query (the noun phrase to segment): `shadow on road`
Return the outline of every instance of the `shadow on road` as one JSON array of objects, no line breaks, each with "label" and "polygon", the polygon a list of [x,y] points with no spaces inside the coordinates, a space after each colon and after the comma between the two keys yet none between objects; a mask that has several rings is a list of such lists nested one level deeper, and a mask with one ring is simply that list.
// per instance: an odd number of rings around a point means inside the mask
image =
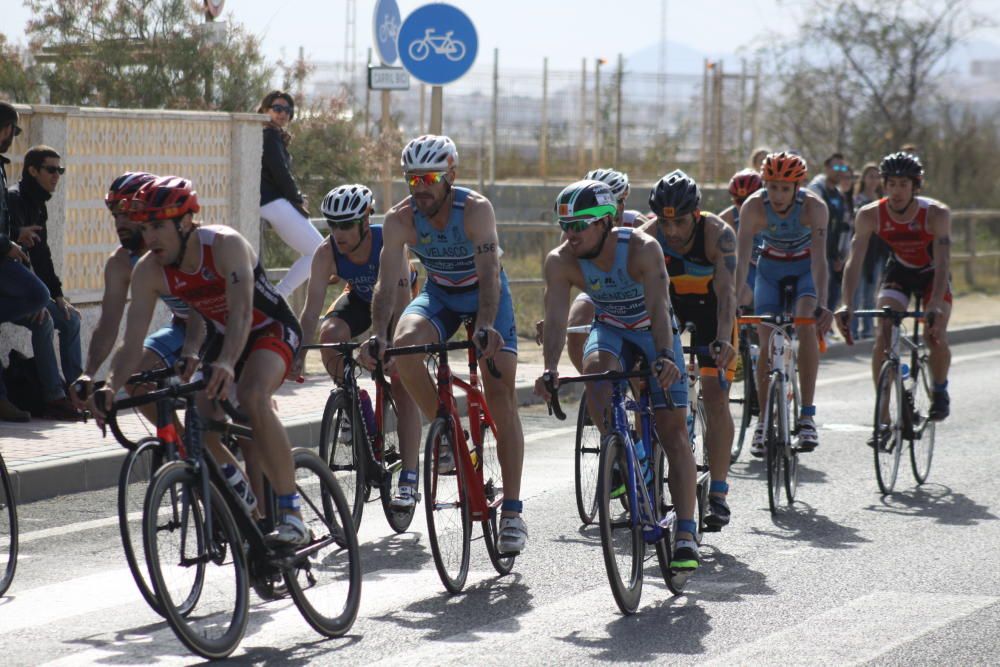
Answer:
[{"label": "shadow on road", "polygon": [[989,511],[987,506],[980,504],[963,494],[953,491],[950,487],[940,484],[925,484],[925,485],[880,497],[880,503],[871,505],[865,508],[870,511],[908,516],[917,516],[934,519],[937,523],[956,526],[975,525],[984,520],[997,520],[997,516]]},{"label": "shadow on road", "polygon": [[422,544],[418,533],[404,533],[385,536],[379,539],[365,542],[360,545],[361,560],[364,570],[363,575],[366,582],[382,578],[381,570],[407,570],[418,571],[425,568],[432,558],[424,540]]},{"label": "shadow on road", "polygon": [[780,512],[771,517],[776,530],[766,530],[754,527],[750,529],[753,534],[788,541],[807,541],[811,547],[827,549],[844,549],[855,548],[860,544],[872,541],[859,535],[859,529],[834,521],[818,512],[815,508],[798,500],[793,506],[783,506]]},{"label": "shadow on road", "polygon": [[772,595],[776,592],[766,582],[766,574],[750,569],[748,565],[730,554],[723,552],[713,545],[704,545],[700,547],[701,563],[697,573],[690,581],[687,591],[699,599],[725,602],[742,600],[745,595]]},{"label": "shadow on road", "polygon": [[[767,476],[766,470],[763,460],[752,458],[747,454],[747,461],[741,457],[740,461],[731,467],[729,473],[730,478],[745,480],[760,480],[766,484]],[[827,473],[817,469],[813,469],[805,465],[806,457],[800,454],[798,458],[798,483],[807,485],[826,483],[828,479]]]}]

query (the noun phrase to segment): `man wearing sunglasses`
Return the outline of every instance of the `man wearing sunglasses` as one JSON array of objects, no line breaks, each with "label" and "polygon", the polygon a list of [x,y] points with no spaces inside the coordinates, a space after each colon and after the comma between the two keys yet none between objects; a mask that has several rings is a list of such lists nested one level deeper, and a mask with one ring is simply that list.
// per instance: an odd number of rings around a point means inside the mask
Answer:
[{"label": "man wearing sunglasses", "polygon": [[[506,276],[500,265],[500,250],[493,207],[485,197],[469,189],[455,186],[458,160],[457,146],[447,136],[425,135],[409,141],[401,154],[401,166],[411,194],[387,213],[384,224],[382,260],[372,304],[374,338],[380,355],[384,348],[396,290],[406,285],[407,277],[402,261],[406,247],[416,255],[426,269],[427,279],[420,293],[405,309],[395,331],[394,345],[428,344],[450,339],[465,318],[473,318],[477,332],[485,332],[488,341],[480,349],[483,359],[492,359],[502,377],[496,378],[484,368],[481,375],[488,404],[497,425],[498,453],[504,481],[504,495],[499,530],[498,549],[504,553],[518,553],[526,547],[527,531],[521,515],[520,487],[523,459],[523,436],[516,398],[517,341],[512,300]],[[428,419],[433,419],[437,410],[437,393],[420,357],[408,354],[395,360],[404,384]],[[363,361],[371,363],[368,346],[363,347]],[[455,462],[442,459],[441,468],[450,469]]]},{"label": "man wearing sunglasses", "polygon": [[[332,282],[346,281],[346,287],[322,318],[319,334],[320,343],[346,342],[369,331],[372,323],[372,296],[378,277],[383,245],[383,226],[369,224],[374,205],[374,195],[368,187],[358,184],[335,187],[324,198],[320,209],[332,232],[316,250],[312,261],[306,302],[300,317],[304,341],[312,342],[328,285]],[[398,412],[397,428],[403,464],[396,495],[392,500],[392,506],[406,511],[415,505],[420,496],[417,492],[417,465],[420,434],[420,417],[413,399],[402,388],[400,379],[393,370],[388,373],[394,389],[392,393]],[[404,273],[409,272],[409,279],[393,291],[396,300],[390,304],[392,315],[386,337],[392,336],[391,325],[398,320],[411,295],[410,288],[416,277],[404,260],[400,268]],[[324,365],[331,378],[339,384],[343,379],[342,355],[332,350],[322,349],[321,353]],[[350,442],[352,424],[341,425],[340,440]],[[293,375],[301,374],[305,350],[299,350]]]},{"label": "man wearing sunglasses", "polygon": [[842,182],[850,179],[850,169],[843,154],[837,152],[829,156],[824,162],[824,172],[816,176],[809,184],[809,189],[822,198],[826,204],[829,214],[829,219],[826,248],[829,279],[827,301],[824,305],[832,311],[836,308],[840,299],[842,273],[845,265],[850,243],[850,217],[853,213],[849,209],[848,200],[841,189]]},{"label": "man wearing sunglasses", "polygon": [[81,315],[63,295],[61,279],[56,273],[47,237],[48,215],[46,202],[52,197],[65,170],[58,152],[50,146],[38,145],[29,149],[25,155],[21,179],[16,187],[9,189],[7,200],[11,215],[20,230],[33,230],[33,237],[25,243],[33,271],[49,290],[51,297],[44,309],[17,322],[32,331],[32,345],[45,404],[45,416],[55,419],[77,420],[82,418],[82,413],[74,407],[66,393],[65,384],[56,361],[54,330],[59,332],[59,356],[65,378],[75,379],[82,373],[82,350],[80,338]]}]

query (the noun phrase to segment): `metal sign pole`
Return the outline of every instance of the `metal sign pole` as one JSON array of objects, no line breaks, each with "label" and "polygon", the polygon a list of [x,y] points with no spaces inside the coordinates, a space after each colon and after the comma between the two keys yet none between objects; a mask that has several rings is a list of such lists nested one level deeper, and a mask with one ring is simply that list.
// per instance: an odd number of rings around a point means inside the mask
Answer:
[{"label": "metal sign pole", "polygon": [[[392,125],[390,107],[390,91],[384,89],[381,93],[381,133],[384,139],[391,131]],[[382,195],[382,211],[385,212],[393,205],[392,196],[392,189],[390,171],[387,169],[384,173],[381,185]]]},{"label": "metal sign pole", "polygon": [[443,94],[443,86],[437,85],[432,86],[431,99],[430,124],[430,134],[438,135],[442,134]]}]

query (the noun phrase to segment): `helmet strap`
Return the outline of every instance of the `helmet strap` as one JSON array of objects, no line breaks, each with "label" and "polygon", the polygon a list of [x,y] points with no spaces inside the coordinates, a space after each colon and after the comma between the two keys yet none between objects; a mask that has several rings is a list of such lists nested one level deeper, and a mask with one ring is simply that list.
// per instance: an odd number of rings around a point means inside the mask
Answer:
[{"label": "helmet strap", "polygon": [[182,231],[181,222],[181,218],[175,218],[174,220],[175,228],[180,238],[180,249],[176,260],[170,264],[175,268],[179,268],[186,252],[186,246],[190,236],[193,231],[193,228],[185,232]]},{"label": "helmet strap", "polygon": [[903,208],[897,210],[891,207],[887,201],[887,206],[892,213],[898,216],[902,216],[909,208],[911,204],[915,201],[915,195],[911,195],[910,199]]},{"label": "helmet strap", "polygon": [[359,239],[358,243],[346,253],[349,255],[352,254],[359,249],[364,242],[370,230],[365,227],[365,223],[360,223],[361,227]]}]

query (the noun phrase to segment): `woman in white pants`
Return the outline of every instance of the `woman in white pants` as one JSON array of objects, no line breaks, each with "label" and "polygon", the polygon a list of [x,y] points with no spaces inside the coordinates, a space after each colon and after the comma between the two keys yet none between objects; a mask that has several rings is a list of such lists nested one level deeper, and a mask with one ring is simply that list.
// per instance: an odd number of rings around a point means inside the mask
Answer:
[{"label": "woman in white pants", "polygon": [[313,255],[323,238],[310,222],[305,197],[301,192],[291,172],[291,157],[287,148],[292,136],[284,129],[294,116],[294,101],[290,94],[277,89],[267,94],[262,101],[257,113],[268,113],[271,121],[263,129],[263,150],[260,192],[261,216],[268,222],[283,241],[301,255],[293,264],[284,279],[276,286],[277,291],[287,299],[294,290],[308,279]]}]

